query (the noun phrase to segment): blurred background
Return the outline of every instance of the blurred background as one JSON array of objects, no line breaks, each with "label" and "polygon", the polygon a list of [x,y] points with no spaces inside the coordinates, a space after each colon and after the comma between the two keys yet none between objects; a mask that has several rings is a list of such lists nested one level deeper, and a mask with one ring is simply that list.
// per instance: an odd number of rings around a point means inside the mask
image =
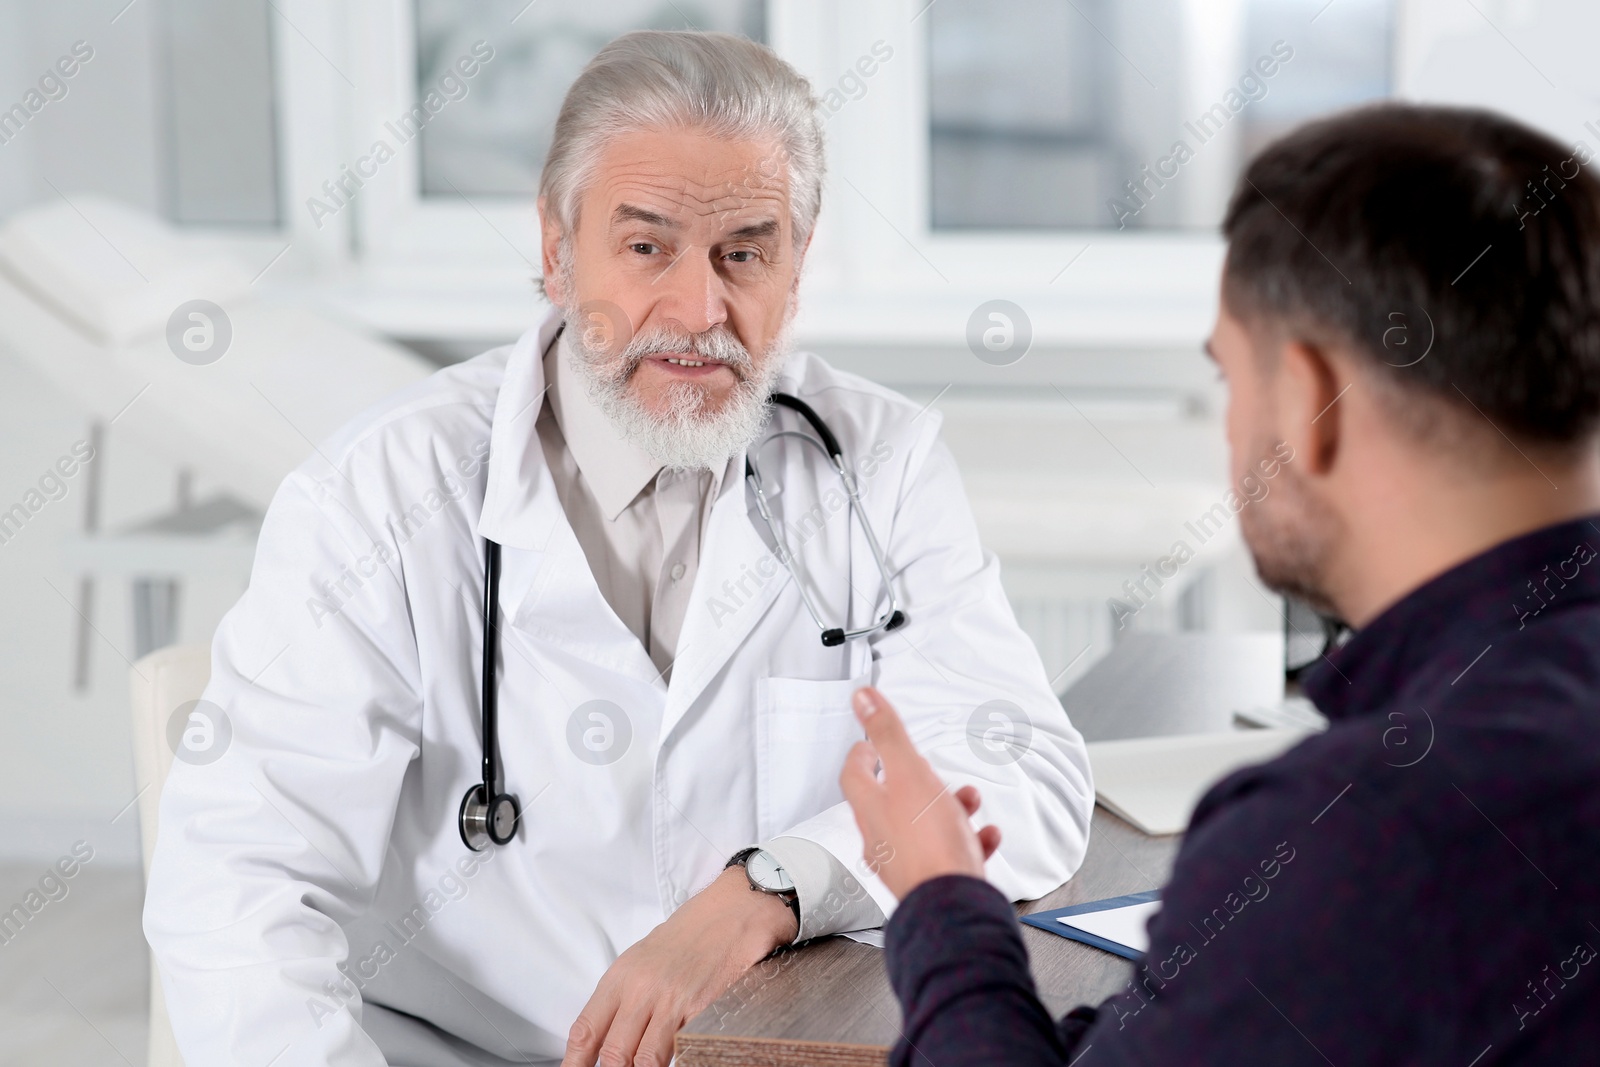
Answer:
[{"label": "blurred background", "polygon": [[[822,218],[807,265],[797,343],[937,408],[1017,610],[1062,693],[1130,632],[1285,633],[1286,604],[1256,584],[1232,518],[1198,538],[1189,524],[1227,499],[1220,384],[1199,351],[1212,319],[1222,248],[1214,230],[1242,163],[1268,139],[1312,116],[1387,97],[1490,106],[1600,152],[1600,9],[1588,0],[488,0],[0,0],[0,806],[0,1063],[144,1063],[146,974],[137,917],[143,883],[128,700],[134,661],[168,644],[203,643],[245,586],[259,520],[281,478],[360,408],[436,368],[514,339],[542,316],[533,192],[561,95],[584,63],[613,35],[636,27],[723,29],[768,42],[813,80],[831,155]],[[2,920],[79,841],[93,857],[22,925]],[[1158,583],[1132,586],[1182,539],[1197,553]],[[1321,632],[1309,624],[1288,654],[1315,656]],[[70,952],[49,938],[50,926],[76,932]]]}]

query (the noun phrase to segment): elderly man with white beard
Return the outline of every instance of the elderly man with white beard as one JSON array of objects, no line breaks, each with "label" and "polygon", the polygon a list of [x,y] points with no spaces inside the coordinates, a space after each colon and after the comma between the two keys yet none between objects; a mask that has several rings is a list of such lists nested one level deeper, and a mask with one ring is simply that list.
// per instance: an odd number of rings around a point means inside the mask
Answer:
[{"label": "elderly man with white beard", "polygon": [[285,481],[267,516],[249,589],[218,630],[205,703],[228,730],[224,752],[176,762],[164,794],[145,919],[179,1044],[189,1062],[369,1065],[666,1064],[678,1029],[763,957],[797,941],[880,925],[893,904],[837,786],[837,766],[861,734],[848,701],[866,683],[893,694],[924,750],[947,779],[982,785],[985,819],[1006,829],[989,876],[1010,899],[1038,897],[1070,877],[1084,856],[1093,795],[1085,753],[1002,593],[995,559],[981,548],[954,462],[938,435],[939,414],[789,347],[788,327],[822,192],[822,139],[808,83],[766,48],[728,35],[641,31],[608,44],[573,85],[562,107],[540,186],[544,283],[555,311],[518,342],[447,369],[353,421]]}]

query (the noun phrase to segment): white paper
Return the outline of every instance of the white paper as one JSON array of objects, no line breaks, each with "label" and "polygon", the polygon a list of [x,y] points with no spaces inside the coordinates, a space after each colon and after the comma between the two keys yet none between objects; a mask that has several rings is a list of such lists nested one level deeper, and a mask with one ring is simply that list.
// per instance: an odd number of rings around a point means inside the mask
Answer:
[{"label": "white paper", "polygon": [[1093,742],[1086,745],[1099,803],[1149,835],[1180,833],[1185,830],[1195,806],[1211,785],[1239,767],[1270,761],[1311,734],[1304,729],[1254,729],[1220,733]]},{"label": "white paper", "polygon": [[1147,923],[1161,907],[1160,899],[1126,906],[1058,918],[1059,923],[1123,946],[1142,954],[1148,950]]},{"label": "white paper", "polygon": [[885,947],[885,932],[882,927],[862,930],[843,932],[842,936],[856,942],[881,949]]}]

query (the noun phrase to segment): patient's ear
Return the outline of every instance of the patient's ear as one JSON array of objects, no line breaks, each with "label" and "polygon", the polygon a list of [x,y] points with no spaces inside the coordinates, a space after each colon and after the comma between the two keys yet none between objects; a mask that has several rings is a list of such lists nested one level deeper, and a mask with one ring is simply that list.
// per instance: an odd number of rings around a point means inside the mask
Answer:
[{"label": "patient's ear", "polygon": [[1348,385],[1340,368],[1321,347],[1304,340],[1285,341],[1280,356],[1276,386],[1281,432],[1294,451],[1296,467],[1312,476],[1326,476],[1337,460],[1343,430],[1349,425],[1341,409],[1340,399]]}]

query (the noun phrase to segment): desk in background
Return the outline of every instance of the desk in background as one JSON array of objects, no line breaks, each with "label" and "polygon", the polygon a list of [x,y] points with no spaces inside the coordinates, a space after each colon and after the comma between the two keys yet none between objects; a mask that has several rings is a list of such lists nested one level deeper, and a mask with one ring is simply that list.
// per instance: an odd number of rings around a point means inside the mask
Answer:
[{"label": "desk in background", "polygon": [[[899,1035],[900,1010],[888,982],[881,950],[835,937],[783,954],[759,966],[686,1026],[676,1037],[677,1067],[849,1067],[884,1064],[889,1047]],[[1072,880],[1043,898],[1018,907],[1023,914],[1160,887],[1167,882],[1180,837],[1149,837],[1097,806],[1085,862]],[[1053,1015],[1059,1016],[1079,1004],[1097,1004],[1123,986],[1131,974],[1130,963],[1111,954],[1019,924],[1040,994]]]}]

